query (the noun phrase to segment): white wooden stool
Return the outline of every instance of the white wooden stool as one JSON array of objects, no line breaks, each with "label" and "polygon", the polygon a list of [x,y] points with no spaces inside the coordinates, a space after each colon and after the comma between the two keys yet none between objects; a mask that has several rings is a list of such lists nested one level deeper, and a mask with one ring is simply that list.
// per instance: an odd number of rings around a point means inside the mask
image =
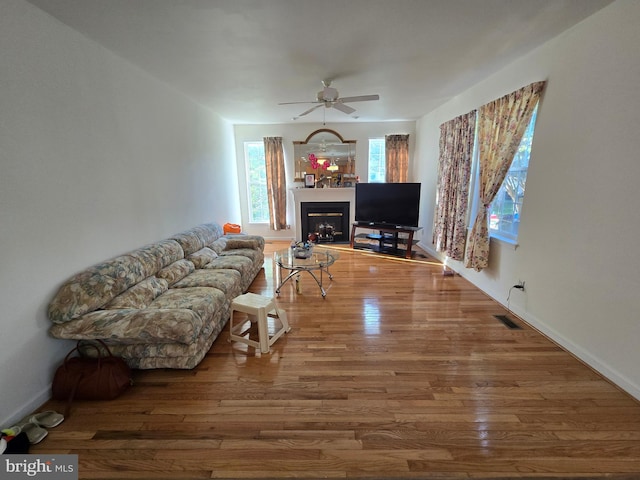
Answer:
[{"label": "white wooden stool", "polygon": [[[285,333],[291,330],[284,310],[278,308],[273,298],[266,297],[252,293],[246,293],[235,298],[231,303],[230,320],[230,330],[229,341],[236,341],[241,342],[256,348],[256,355],[270,352],[270,348],[277,339]],[[258,327],[258,341],[251,340],[248,335],[239,335],[239,331],[243,326],[234,327],[234,311],[246,313],[252,322],[257,321]],[[277,318],[280,322],[281,326],[279,329],[274,323],[274,331],[272,335],[269,335],[268,326],[268,317]]]}]

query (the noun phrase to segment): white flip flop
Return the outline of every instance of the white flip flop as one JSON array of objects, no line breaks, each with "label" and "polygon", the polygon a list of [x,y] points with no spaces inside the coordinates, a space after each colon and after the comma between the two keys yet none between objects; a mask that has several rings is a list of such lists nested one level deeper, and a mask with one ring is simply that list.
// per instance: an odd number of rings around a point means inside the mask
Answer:
[{"label": "white flip flop", "polygon": [[61,414],[54,411],[44,411],[35,414],[29,418],[29,422],[41,427],[47,428],[51,428],[57,426],[64,421],[64,416]]},{"label": "white flip flop", "polygon": [[30,444],[36,444],[41,442],[48,434],[47,430],[33,423],[27,423],[19,426],[22,432],[26,434]]}]

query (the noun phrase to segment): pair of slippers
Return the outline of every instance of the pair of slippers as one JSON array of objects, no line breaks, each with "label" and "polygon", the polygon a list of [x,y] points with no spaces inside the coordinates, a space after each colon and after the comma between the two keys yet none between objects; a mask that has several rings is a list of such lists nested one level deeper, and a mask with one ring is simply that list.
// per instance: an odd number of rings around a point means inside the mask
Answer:
[{"label": "pair of slippers", "polygon": [[28,439],[31,444],[36,444],[42,441],[48,434],[47,428],[55,427],[64,421],[64,416],[54,411],[44,411],[26,417],[17,424],[9,429],[16,436],[21,433],[25,433]]}]

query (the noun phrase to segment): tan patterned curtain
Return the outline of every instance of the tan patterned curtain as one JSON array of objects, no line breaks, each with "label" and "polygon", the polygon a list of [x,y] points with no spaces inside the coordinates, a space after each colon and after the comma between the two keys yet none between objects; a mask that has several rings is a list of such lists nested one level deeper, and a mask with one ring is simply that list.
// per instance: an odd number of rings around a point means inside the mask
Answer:
[{"label": "tan patterned curtain", "polygon": [[438,251],[443,251],[451,258],[457,260],[463,260],[467,233],[467,216],[470,178],[476,121],[476,110],[440,125],[440,151],[437,192],[433,231],[433,243]]},{"label": "tan patterned curtain", "polygon": [[282,137],[265,137],[264,139],[266,174],[270,220],[270,226],[272,230],[281,230],[286,229],[286,181]]},{"label": "tan patterned curtain", "polygon": [[479,108],[478,120],[478,138],[480,185],[480,206],[470,235],[465,254],[465,266],[480,271],[488,266],[489,256],[489,239],[488,210],[508,171],[540,96],[546,82],[536,82]]},{"label": "tan patterned curtain", "polygon": [[409,153],[409,135],[385,135],[386,176],[385,180],[389,183],[400,183],[407,182]]}]

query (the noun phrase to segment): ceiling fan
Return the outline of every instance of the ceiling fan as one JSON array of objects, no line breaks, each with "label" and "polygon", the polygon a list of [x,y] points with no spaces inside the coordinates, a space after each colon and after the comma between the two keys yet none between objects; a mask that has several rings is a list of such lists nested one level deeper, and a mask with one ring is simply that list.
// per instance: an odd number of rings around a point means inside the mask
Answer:
[{"label": "ceiling fan", "polygon": [[322,82],[324,89],[317,92],[316,101],[288,102],[279,103],[278,105],[299,104],[311,103],[312,104],[317,104],[293,118],[295,120],[310,113],[323,106],[327,108],[334,108],[346,114],[353,114],[356,110],[345,103],[364,101],[379,100],[379,95],[365,95],[340,98],[337,89],[331,87],[331,80],[323,80]]}]

